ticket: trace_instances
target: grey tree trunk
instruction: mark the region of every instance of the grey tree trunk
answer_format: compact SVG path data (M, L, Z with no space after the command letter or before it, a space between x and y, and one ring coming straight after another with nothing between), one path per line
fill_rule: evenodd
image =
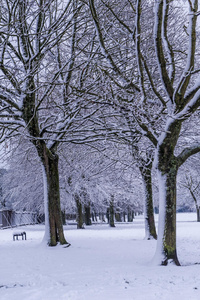
M115 227L114 216L114 197L112 194L111 197L109 211L109 223L110 227Z
M133 222L133 214L134 214L130 208L131 207L128 207L127 218L128 222Z
M152 239L157 239L157 235L156 230L154 217L153 202L152 183L151 174L152 166L152 162L150 162L146 164L145 163L140 167L140 171L142 176L145 193L144 207L145 227L145 238L149 240Z
M41 151L38 152L42 161L46 175L47 185L48 212L49 224L49 234L50 238L48 242L49 246L56 246L58 242L63 245L64 244L70 245L66 240L64 235L63 228L62 215L60 203L60 192L59 183L58 160L58 156L47 149L43 142L43 154L41 157Z
M197 210L197 222L200 222L200 207L198 207Z
M121 213L117 211L115 214L115 220L118 222L122 222L122 218Z
M197 222L200 222L200 207L198 205L197 199L192 189L192 188L193 187L189 188L189 192L190 192L193 199L195 203L196 210L197 214Z
M123 212L123 222L126 222L126 214L127 213Z
M84 205L84 209L85 213L84 212L85 225L92 225L91 218L90 208L90 204L86 204L88 205Z
M77 222L77 229L84 229L83 222L83 215L82 208L82 204L80 200L79 195L76 193L74 196L77 208L76 218Z
M171 124L165 137L162 142L158 145L157 152L157 165L159 181L159 217L164 223L164 232L160 233L159 240L163 239L162 240L162 257L161 265L167 265L169 260L173 261L175 265L179 266L180 264L177 256L176 243L176 182L178 167L178 160L174 153L174 149L178 139L181 127L181 122L174 122L174 124Z
M110 208L107 208L106 215L108 225L110 222Z
M180 264L177 256L176 243L176 182L177 170L176 165L172 164L169 170L161 180L163 180L163 185L161 189L165 187L165 216L164 231L163 236L161 236L163 239L163 256L162 265L167 265L169 260L172 260L175 264L179 266ZM162 197L161 200L162 202Z

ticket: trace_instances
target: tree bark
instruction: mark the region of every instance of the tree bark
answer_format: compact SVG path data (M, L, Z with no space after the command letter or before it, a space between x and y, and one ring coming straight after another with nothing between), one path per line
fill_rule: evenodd
M126 222L126 214L127 213L123 212L123 222Z
M107 208L106 215L108 225L110 222L110 208Z
M200 207L198 205L197 199L193 191L192 192L192 187L190 188L189 186L189 191L195 203L196 210L197 214L197 222L200 222Z
M60 192L59 183L58 160L58 155L48 150L44 143L43 146L43 153L42 158L40 151L39 154L41 159L44 167L46 177L47 191L47 196L48 216L48 220L45 221L49 223L49 235L48 246L56 246L58 242L63 245L64 244L70 245L66 240L64 236L62 219L62 215L60 203Z
M114 198L112 195L111 197L109 211L109 223L110 227L115 227L114 218Z
M162 255L161 264L163 265L167 265L170 259L175 265L180 265L177 255L176 244L176 182L178 167L178 161L174 154L174 150L181 128L181 124L174 122L169 127L164 139L158 144L157 151L157 166L159 182L159 235L158 248L161 244L161 257Z
M64 209L62 212L62 224L65 225L66 225L66 213Z
M151 176L152 162L149 163L145 165L144 163L140 168L140 171L142 176L144 189L145 193L144 209L145 225L145 239L149 240L152 239L157 239L157 235L156 230L154 217L153 202L152 183Z
M176 265L180 265L177 255L176 244L176 182L177 170L176 166L172 163L170 168L166 174L160 174L160 190L161 188L160 197L160 204L164 207L160 208L160 214L159 218L164 220L164 227L163 225L164 232L160 232L159 239L162 240L162 260L161 265L167 265L169 260L172 260Z
M127 218L128 223L129 222L133 222L133 213L131 209L129 208L131 207L128 207Z
M198 207L197 210L197 222L200 222L200 207Z
M76 221L77 219L77 229L84 229L83 222L83 215L82 208L82 204L80 200L79 196L76 192L75 196L74 196L77 208Z
M85 213L84 216L85 221L85 225L88 225L86 226L92 225L91 218L90 208L90 204L88 204L84 206Z
M117 212L115 214L115 220L118 222L122 222L121 214L117 209Z

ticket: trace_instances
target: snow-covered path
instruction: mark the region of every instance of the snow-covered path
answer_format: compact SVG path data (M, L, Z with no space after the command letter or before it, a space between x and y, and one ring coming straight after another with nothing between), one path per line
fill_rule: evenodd
M182 268L171 265L167 267L152 266L151 261L155 251L156 241L144 241L144 223L142 217L137 217L132 224L117 224L116 228L109 228L107 224L89 226L84 230L76 230L75 226L65 226L65 233L67 240L73 245L67 249L60 246L53 248L48 248L41 243L44 232L44 225L28 226L19 229L27 231L27 240L12 241L12 229L0 230L0 251L1 255L0 266L0 300L70 300L143 300L170 300L200 300L200 223L195 222L196 214L178 214L178 253Z

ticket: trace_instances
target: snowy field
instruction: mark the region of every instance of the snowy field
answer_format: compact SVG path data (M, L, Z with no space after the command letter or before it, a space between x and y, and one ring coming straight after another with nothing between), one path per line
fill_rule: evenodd
M0 300L104 300L180 300L200 300L200 223L196 223L196 214L178 214L178 243L178 254L182 267L171 265L166 267L160 266L152 266L151 261L155 251L156 241L144 241L144 222L142 217L137 217L132 224L117 224L115 228L109 228L107 224L90 226L83 230L78 230L72 225L65 226L65 233L67 240L73 245L67 249L60 246L53 248L46 247L42 242L44 231L43 225L21 227L20 229L27 232L27 240L12 241L13 229L0 230Z

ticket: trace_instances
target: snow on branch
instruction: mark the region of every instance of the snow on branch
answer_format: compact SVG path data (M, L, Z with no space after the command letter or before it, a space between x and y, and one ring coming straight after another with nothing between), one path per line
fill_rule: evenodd
M163 25L165 19L166 21L166 17L167 9L164 9L163 1L159 0L161 1L157 1L155 9L155 25L154 30L155 46L157 58L157 62L159 69L161 79L163 82L166 91L171 101L172 104L173 102L173 86L170 78L168 74L166 63L166 59L164 54L163 43L163 38L166 42L166 28L165 31L165 37L164 39L163 32Z
M140 89L142 93L143 101L146 101L146 94L144 86L144 78L142 61L140 45L140 40L141 30L140 26L141 10L141 0L137 0L136 7L136 20L135 24L136 30L135 40L136 50L136 56L138 68L139 73L139 77Z
M110 66L115 73L116 74L120 76L122 81L127 85L127 84L134 89L139 92L140 92L140 88L131 81L126 78L114 61L111 55L108 51L104 42L104 40L100 26L99 20L94 3L94 0L91 0L89 1L91 14L93 19L96 32L102 55L104 56L110 65Z
M101 1L104 5L105 7L109 9L109 10L115 18L119 23L120 24L132 35L134 36L135 34L135 30L133 30L120 18L119 17L114 11L111 6L107 3L105 1L101 0ZM133 10L134 11L135 11L134 7L133 7L130 2L131 7Z
M197 90L194 96L193 97L180 112L175 115L174 118L178 120L178 119L182 120L186 119L191 116L192 112L193 113L199 108L200 104L200 88L197 88Z
M184 95L189 84L194 67L196 46L196 34L197 16L198 4L198 0L194 0L193 3L191 0L189 3L190 11L188 15L189 19L188 36L189 34L188 40L189 46L188 44L187 59L186 65L179 82L176 89L174 93L174 99L176 103L180 105L180 103L177 103L180 99L179 95Z
M0 100L2 100L2 101L7 103L8 104L12 106L10 107L13 107L19 111L20 109L16 102L12 101L10 97L6 96L6 94L5 93L1 93L0 91Z
M175 76L175 68L174 55L171 44L170 44L167 33L167 29L169 12L169 2L171 2L166 0L164 1L163 12L164 10L163 17L162 35L162 38L169 62L170 67L169 72L169 77L172 83L173 83Z
M198 153L199 151L200 153L200 143L196 143L192 145L191 146L186 148L179 154L177 158L179 168L190 156L191 156Z

